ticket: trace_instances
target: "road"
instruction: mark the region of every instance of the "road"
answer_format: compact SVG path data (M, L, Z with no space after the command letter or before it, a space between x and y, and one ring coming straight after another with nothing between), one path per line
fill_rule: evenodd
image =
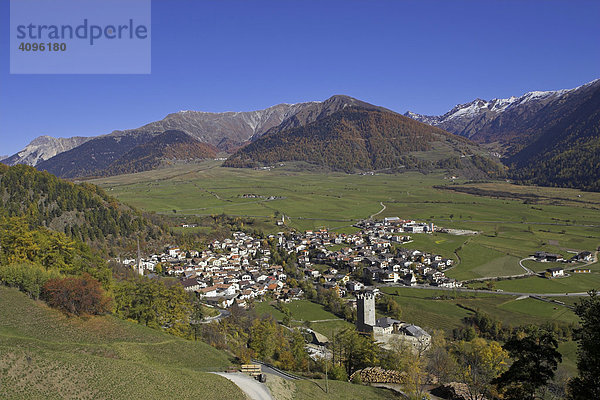
M234 373L230 373L214 372L216 374L226 378L236 384L250 399L255 400L273 400L273 398L270 393L270 392L266 386L255 379L247 375L238 372Z
M296 380L301 379L301 378L295 375L278 369L273 367L266 363L254 359L251 361L255 364L260 364L261 366L261 371L264 373L271 374L287 380Z
M228 317L231 315L231 312L227 310L222 309L218 309L219 313L219 315L211 317L207 317L202 320L201 323L209 323L213 321Z
M483 293L502 295L517 296L529 296L552 297L577 297L586 296L589 294L586 292L564 293L534 293L514 292L500 291L502 292L462 288L445 288L441 287L427 286L418 285L410 287L414 289L433 290L441 290L462 292ZM383 285L377 285L379 286L392 287L405 288L409 286L400 286L396 284L385 284Z
M376 216L382 213L386 208L386 206L382 203L384 202L380 202L380 204L382 207L382 209L378 212L374 214L373 214L368 218L372 219Z
M534 275L535 273L535 272L525 266L524 266L522 262L526 260L534 260L534 257L528 257L523 259L522 258L519 262L519 265L525 270L528 275Z

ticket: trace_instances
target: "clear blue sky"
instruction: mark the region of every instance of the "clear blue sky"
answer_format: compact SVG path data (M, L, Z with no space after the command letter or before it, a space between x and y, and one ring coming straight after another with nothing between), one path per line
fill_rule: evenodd
M400 112L408 110L429 114L441 114L457 104L480 98L508 97L529 91L571 88L600 77L600 1L351 1L195 1L153 0L152 5L152 73L148 75L10 75L8 51L8 0L0 0L0 154L13 154L37 136L44 134L63 137L78 135L87 136L108 133L116 129L134 128L183 109L221 112L259 109L283 102L290 103L325 99L334 94L345 94Z

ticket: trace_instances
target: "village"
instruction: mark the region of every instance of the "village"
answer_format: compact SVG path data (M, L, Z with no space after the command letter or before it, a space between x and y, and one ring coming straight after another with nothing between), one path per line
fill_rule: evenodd
M331 232L325 229L301 233L291 232L282 232L263 238L257 238L243 232L235 232L231 237L221 241L215 240L203 251L185 250L172 246L159 254L153 254L143 258L122 260L123 264L133 266L139 274L156 274L158 264L164 275L178 278L186 291L195 292L206 304L223 308L229 307L235 303L244 308L249 300L267 296L284 301L302 297L302 290L297 287L291 287L283 266L275 263L272 256L273 248L286 254L293 254L296 266L291 266L304 280L308 280L327 289L333 289L342 297L379 284L394 284L412 286L419 284L443 287L459 287L460 283L445 276L443 271L451 266L453 261L434 254L402 248L401 244L411 242L411 237L406 233L417 234L431 233L437 228L433 225L393 217L380 220L364 220L355 225L360 231L348 234Z

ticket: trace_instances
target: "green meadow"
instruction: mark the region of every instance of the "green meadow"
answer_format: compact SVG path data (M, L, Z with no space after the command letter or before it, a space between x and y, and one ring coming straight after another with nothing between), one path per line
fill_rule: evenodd
M293 326L308 326L312 329L328 337L332 337L332 334L352 325L348 322L341 319L332 313L324 309L322 305L306 300L296 300L284 304L290 311ZM254 302L255 309L258 314L271 314L275 320L282 321L284 314L276 308L273 302L268 301Z
M448 336L453 329L462 326L462 319L473 314L472 310L483 312L502 322L504 326L512 326L548 323L546 322L577 323L579 318L567 307L530 298L522 298L495 293L471 293L454 291L430 290L421 290L413 288L399 287L386 287L381 290L393 299L402 307L402 320L421 326L429 330L443 329ZM563 357L562 365L570 373L575 373L576 345L573 341L560 343L559 349ZM576 302L576 298L557 298L571 305Z
M248 398L233 382L207 371L225 371L232 362L229 355L204 343L180 339L165 333L107 315L87 318L68 317L38 301L33 301L17 290L0 285L0 398L5 399L162 399L166 398L199 399L246 399ZM268 379L273 395L279 399L343 399L355 396L368 400L400 398L389 390L337 381L329 382L329 392L325 393L325 380L297 381L282 381L271 375ZM331 316L316 304L313 308L304 303L289 306L298 316L323 318Z
M392 297L402 307L402 319L415 324L433 329L442 329L449 331L462 325L461 320L466 316L473 314L472 310L478 310L484 312L508 325L540 324L549 321L577 322L577 317L570 309L558 305L529 298L518 299L520 297L486 292L476 293L453 291L420 290L414 288L398 287L386 287L381 290Z
M92 180L118 199L143 210L172 216L224 214L253 217L258 225L269 233L281 230L275 223L276 216L285 215L287 226L301 231L323 227L342 232L356 231L351 224L382 211L381 202L387 207L377 217L392 216L423 221L433 221L437 226L478 231L474 236L460 236L441 233L412 235L414 241L405 246L434 252L455 260L456 266L446 273L459 280L520 274L524 272L517 262L540 250L572 256L572 251L586 250L595 251L600 244L600 194L571 189L518 186L501 181L489 183L469 183L459 179L450 181L443 172L425 174L417 173L364 175L300 170L293 165L266 170L223 168L217 160L199 163L173 166L159 170ZM449 190L459 188L480 191L474 194ZM254 198L243 197L249 194L259 196ZM573 286L580 290L582 286L578 283Z
M212 162L184 165L148 172L92 180L120 200L144 210L173 216L226 214L254 217L257 225L271 233L283 229L275 224L276 216L285 215L287 226L301 231L323 227L342 232L352 232L354 222L380 212L377 217L393 216L424 221L433 221L437 226L478 231L476 235L454 235L437 232L433 234L412 234L412 241L402 246L435 253L454 260L454 265L445 274L459 280L517 275L525 273L518 262L539 250L572 256L574 251L595 251L600 243L600 194L568 189L519 186L504 182L470 183L459 180L451 182L441 173L424 174L409 172L401 174L357 175L303 171L289 167L264 170L223 168ZM469 309L481 310L511 325L557 321L565 323L576 322L577 318L568 308L528 298L523 299L491 292L466 293L399 288L384 288L401 306L403 319L426 328L450 330L461 325L461 319L472 313ZM536 277L491 282L495 290L529 293L550 293L581 292L600 287L600 267L597 263L590 266L593 274L573 274L568 277L552 280ZM309 323L312 328L327 336L350 325L316 304L300 300L289 304L294 325L305 325L307 321L329 320ZM270 304L264 302L255 304L258 313L269 313L280 321L284 316ZM527 260L524 265L536 271L543 271L551 265ZM576 299L559 298L571 305ZM453 293L454 298L433 299ZM263 196L256 198L244 198L244 194ZM474 283L472 287L483 287L487 283ZM473 193L457 192L455 188Z
M595 272L588 274L573 274L567 277L555 278L550 279L536 276L520 279L500 281L495 283L495 287L506 291L517 292L546 293L552 293L556 294L563 293L569 293L586 292L592 289L600 289L600 273Z
M269 170L237 169L223 168L213 161L168 168L150 172L92 180L120 200L144 210L173 216L227 214L253 217L267 231L275 232L282 229L275 224L276 216L286 215L286 226L301 231L323 227L342 232L353 232L352 223L376 214L378 218L389 216L433 222L439 227L477 231L476 235L453 235L446 233L412 234L412 241L402 246L435 253L454 260L454 266L446 272L448 276L460 280L517 275L525 273L518 262L540 250L561 254L569 259L574 252L586 250L595 252L600 244L600 194L570 189L521 186L503 182L472 183L459 179L452 181L442 172L426 174L411 172L398 174L357 175L302 170L291 166ZM443 329L447 332L461 325L461 320L476 310L486 312L508 325L551 322L572 323L578 319L570 309L556 304L493 292L471 293L383 287L401 307L403 320L431 329ZM552 293L581 292L600 287L600 265L590 265L592 274L575 274L558 280L532 277L491 282L495 290L529 293ZM308 302L292 302L289 306L296 324L335 317L316 304ZM312 328L327 336L349 323L334 320L325 322L311 322ZM564 366L573 371L575 355L573 342L560 344L565 357ZM257 311L282 319L283 315L268 303L257 303ZM552 265L526 260L524 266L541 272ZM566 304L573 304L577 299L560 297ZM245 199L244 194L263 196ZM474 287L485 287L486 283L474 283ZM582 264L567 264L568 269Z

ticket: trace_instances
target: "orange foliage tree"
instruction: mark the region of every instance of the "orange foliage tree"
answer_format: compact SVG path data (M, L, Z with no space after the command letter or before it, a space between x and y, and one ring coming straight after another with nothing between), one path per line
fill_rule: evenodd
M59 309L69 314L78 315L92 315L105 313L110 310L111 300L102 288L100 282L87 273L78 277L71 277L52 279L46 282L42 290L42 297L51 307Z

